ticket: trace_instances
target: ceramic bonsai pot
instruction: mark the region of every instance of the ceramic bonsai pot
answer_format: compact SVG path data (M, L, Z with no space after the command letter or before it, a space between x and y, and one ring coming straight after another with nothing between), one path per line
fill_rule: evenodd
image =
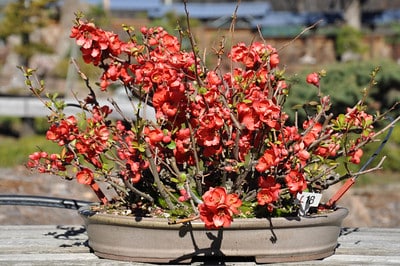
M91 210L89 205L78 210L84 220L89 238L89 245L98 257L117 260L141 262L164 263L189 263L194 259L226 259L233 257L238 259L245 258L253 258L258 263L287 262L312 260L324 258L334 254L343 219L347 216L348 210L344 208L338 208L333 211L322 214L303 217L260 219L256 218L242 219L235 219L229 228L214 230L206 229L201 221L196 221L185 224L168 225L166 219L156 218L122 216L98 213Z

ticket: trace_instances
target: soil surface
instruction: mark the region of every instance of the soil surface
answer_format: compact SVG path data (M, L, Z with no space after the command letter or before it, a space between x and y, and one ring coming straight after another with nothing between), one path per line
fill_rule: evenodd
M341 200L338 204L347 207L350 212L349 216L345 219L343 226L350 227L400 227L400 182L396 183L370 186L359 188L351 188ZM23 167L15 168L0 168L0 195L8 194L23 195L33 195L46 196L88 201L97 201L90 189L77 183L76 181L66 181L56 176L33 174ZM6 225L51 224L83 224L76 210L28 206L16 206L0 205L0 224ZM340 186L335 186L324 196L329 198L329 195L334 193Z

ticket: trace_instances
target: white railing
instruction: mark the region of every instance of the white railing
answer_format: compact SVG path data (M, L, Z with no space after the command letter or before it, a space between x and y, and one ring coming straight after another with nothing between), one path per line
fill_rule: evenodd
M12 97L7 96L3 97L0 97L0 116L4 116L26 118L45 117L49 115L50 111L44 107L43 103L34 97ZM130 118L134 118L135 111L137 104L133 104L127 99L122 99L117 99L118 105L122 112L126 115L132 114ZM154 108L147 107L141 110L141 115L152 120L155 116ZM81 108L75 107L68 107L64 110L66 110L67 115L74 114L82 112ZM115 109L109 117L117 119L122 119L122 117ZM111 103L104 99L100 99L102 100L98 100L101 105L107 104L112 107ZM65 103L72 103L76 104L76 101L73 99L64 99Z

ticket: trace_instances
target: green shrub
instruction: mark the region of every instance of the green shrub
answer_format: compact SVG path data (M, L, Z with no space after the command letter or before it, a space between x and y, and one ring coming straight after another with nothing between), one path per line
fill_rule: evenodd
M382 157L387 156L383 164L383 168L386 172L388 170L393 171L400 172L400 167L399 163L400 159L400 125L394 126L393 132L389 140L385 146L377 157L372 164L377 164ZM374 143L364 152L368 155L364 157L364 161L368 159L378 147L381 143ZM381 140L385 139L382 135Z
M367 48L364 42L363 41L363 37L364 37L362 32L350 26L345 25L337 30L336 34L336 38L335 45L336 52L339 57L343 55L346 52L352 52L358 54L362 54L366 52Z
M339 63L331 65L325 69L328 74L321 81L321 92L325 95L330 95L332 103L334 103L333 110L337 113L345 112L344 106L353 106L362 96L362 89L368 87L371 79L370 73L378 66L381 68L376 77L377 84L370 89L367 101L372 109L378 108L384 111L391 107L394 103L400 101L400 66L394 62L388 61L380 62L359 62ZM309 101L315 101L318 91L316 87L306 83L305 78L308 73L321 71L321 68L306 68L291 78L294 83L290 90L291 95L288 99L285 106L285 110L292 118L295 111L294 107L302 103ZM395 171L400 172L400 166L398 162L400 161L400 125L394 128L393 133L388 143L371 165L374 165L379 162L383 155L388 155L383 166L385 170ZM374 143L365 150L364 162L372 155L379 145L379 143ZM306 115L306 111L312 112L313 106L307 106L306 110L300 109L298 113L299 120L303 119ZM399 107L394 113L397 117L400 113ZM353 169L356 171L362 164ZM385 125L376 125L380 127Z
M0 146L0 167L11 167L21 165L23 165L28 162L28 155L40 149L52 152L56 152L60 149L57 145L46 140L46 138L42 135L38 135L36 136L25 137L19 138L1 137Z
M344 106L353 106L362 96L362 90L368 87L371 80L371 73L376 67L380 67L380 70L376 76L376 85L371 87L366 100L372 108L380 109L384 111L391 107L394 103L400 101L400 66L394 62L390 61L373 62L369 61L358 62L338 63L330 65L325 68L327 75L321 81L321 92L325 95L330 95L331 99L334 104L333 108L337 113L344 112ZM318 88L306 83L305 78L308 73L321 71L321 67L308 67L291 78L294 83L290 90L290 95L285 106L285 111L291 114L294 112L293 107L303 102L315 100L318 92ZM306 114L301 110L298 115L303 118ZM395 115L399 115L398 111Z
M57 78L66 79L68 74L68 70L72 63L71 62L71 57L69 54L68 56L59 61L55 68L53 70L51 74L52 76ZM77 64L79 68L83 73L90 78L99 77L101 73L94 67L91 65L84 63L84 61L79 57L77 60ZM74 68L73 70L75 74L76 73L76 69ZM77 52L80 53L80 51Z

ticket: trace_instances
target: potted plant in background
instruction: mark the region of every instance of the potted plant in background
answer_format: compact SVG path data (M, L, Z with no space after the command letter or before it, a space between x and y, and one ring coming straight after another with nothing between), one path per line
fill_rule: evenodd
M347 210L321 201L322 192L335 183L380 168L382 162L372 168L353 173L349 164L359 164L365 145L382 138L382 133L393 126L399 118L395 119L383 129L376 130L374 126L388 114L368 114L365 100L366 90L357 105L349 107L345 113L333 116L330 110L330 100L320 84L325 72L312 73L305 77L311 88L319 91L317 100L303 105L311 108L304 121L288 117L283 108L286 99L295 87L291 87L280 68L278 50L264 42L237 43L226 54L223 42L216 50L217 65L206 66L200 57L189 27L187 34L193 49L185 52L180 46L180 40L159 27L142 27L138 32L124 25L129 40L123 41L120 36L97 27L78 15L70 34L80 48L84 60L102 71L99 83L94 85L78 70L85 81L87 95L80 97L81 89L75 95L80 114L71 114L67 103L53 95L42 96L45 84L35 82L33 69L23 69L28 87L51 112L46 138L60 145L60 152L54 155L41 150L30 155L28 166L42 173L49 173L90 186L99 198L100 203L80 210L87 227L90 245L98 256L115 259L154 262L185 262L197 256L227 257L255 257L257 262L292 261L322 258L332 254L336 246L342 220L347 216ZM107 104L102 98L115 83L123 86L126 98L132 103L129 112L123 111L117 100L110 98ZM145 111L148 106L154 108L155 115L151 116ZM338 165L345 165L343 174L337 171ZM230 70L224 70L222 65L228 61Z

